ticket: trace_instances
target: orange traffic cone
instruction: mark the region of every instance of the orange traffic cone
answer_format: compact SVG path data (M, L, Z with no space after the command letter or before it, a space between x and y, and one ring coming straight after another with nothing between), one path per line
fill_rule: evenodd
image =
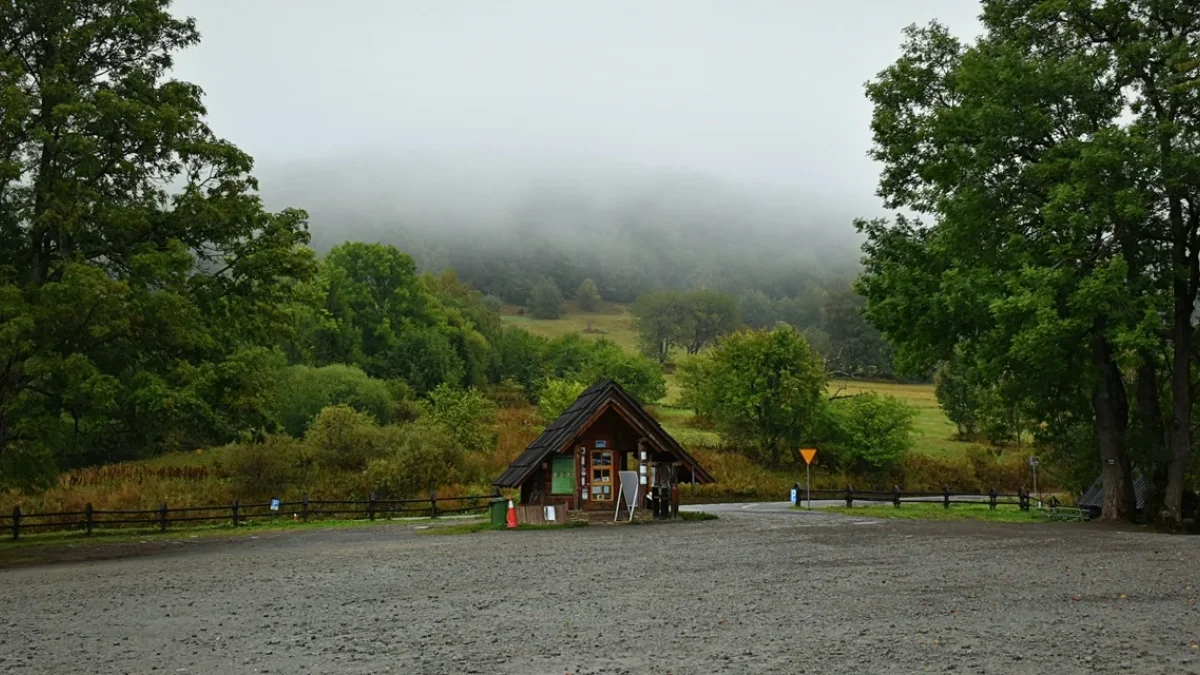
M507 529L515 529L518 525L517 516L514 505L511 499L508 501L507 522Z

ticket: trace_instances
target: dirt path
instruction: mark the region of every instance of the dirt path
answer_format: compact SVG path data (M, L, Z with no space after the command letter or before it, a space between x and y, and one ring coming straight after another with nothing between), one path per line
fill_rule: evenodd
M676 673L896 673L929 672L1066 674L1100 672L1200 673L1200 538L1103 531L1086 526L873 522L827 514L725 514L716 522L424 537L404 527L295 532L250 539L175 546L148 556L0 570L0 673Z

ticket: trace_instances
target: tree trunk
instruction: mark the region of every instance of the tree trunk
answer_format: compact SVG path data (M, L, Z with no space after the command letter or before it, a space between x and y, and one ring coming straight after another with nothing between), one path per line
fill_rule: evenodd
M1196 251L1188 251L1192 236L1191 229L1184 223L1181 198L1173 195L1169 197L1170 220L1174 231L1172 254L1174 311L1172 332L1173 354L1171 369L1172 414L1170 437L1171 462L1168 471L1166 492L1164 496L1165 519L1170 523L1179 523L1182 518L1182 497L1191 451L1191 419L1192 415L1191 370L1192 316L1195 309Z
M1142 353L1142 364L1138 367L1137 398L1138 415L1149 448L1148 453L1150 460L1150 476L1146 476L1145 512L1148 519L1158 519L1163 509L1168 477L1168 467L1170 463L1169 443L1163 425L1162 409L1159 398L1158 374L1152 356Z
M1093 338L1092 354L1093 364L1097 371L1097 379L1092 398L1095 421L1095 433L1101 461L1104 497L1102 508L1102 519L1109 521L1131 520L1135 510L1134 494L1125 446L1128 417L1128 405L1120 372L1112 358L1111 349L1102 331L1103 323L1099 322Z

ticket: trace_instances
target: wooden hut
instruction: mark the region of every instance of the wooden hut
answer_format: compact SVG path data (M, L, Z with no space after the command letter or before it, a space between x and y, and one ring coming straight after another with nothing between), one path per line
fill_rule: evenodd
M560 505L572 510L614 511L620 491L620 471L637 471L641 485L638 493L645 495L652 486L685 482L705 483L714 481L713 477L688 454L635 399L614 382L608 381L588 387L492 484L501 488L519 488L522 504Z

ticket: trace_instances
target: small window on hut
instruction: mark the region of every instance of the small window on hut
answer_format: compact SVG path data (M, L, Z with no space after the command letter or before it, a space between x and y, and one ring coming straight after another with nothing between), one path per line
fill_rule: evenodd
M551 494L560 495L564 494L573 495L575 490L575 481L574 456L566 456L553 458L551 482Z

